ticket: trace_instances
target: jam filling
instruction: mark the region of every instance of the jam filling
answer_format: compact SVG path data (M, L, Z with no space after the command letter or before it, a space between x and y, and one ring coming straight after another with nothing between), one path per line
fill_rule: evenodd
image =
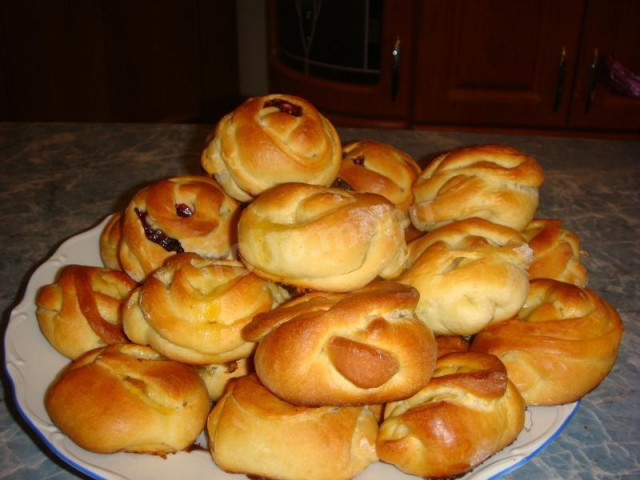
M350 184L349 185L346 181L339 177L337 177L334 181L331 186L333 188L340 188L349 191L354 191Z
M365 157L364 155L360 155L351 159L354 164L356 165L363 166L365 162Z
M302 287L280 283L279 284L290 296L290 298L295 298L306 294L312 291L312 289L309 289Z
M264 104L263 108L274 107L278 108L280 112L286 113L295 117L299 117L302 116L302 107L294 104L286 100L279 98L273 98L266 101Z
M236 360L232 360L234 361L230 361L225 364L226 370L228 374L234 373L239 367L238 361Z
M180 203L175 205L176 211L176 213L179 217L184 218L191 217L194 213L193 209L189 206L183 203Z
M135 212L142 224L146 238L150 241L159 245L167 251L170 252L182 253L185 251L177 239L168 236L161 230L152 228L147 221L148 212L140 210L136 206Z

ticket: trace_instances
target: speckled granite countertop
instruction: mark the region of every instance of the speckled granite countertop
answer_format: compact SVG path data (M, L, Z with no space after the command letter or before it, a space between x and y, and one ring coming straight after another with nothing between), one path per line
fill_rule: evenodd
M520 468L505 476L510 479L561 479L640 478L640 402L637 391L640 384L640 289L638 284L640 268L640 141L445 132L341 129L342 141L372 138L395 145L423 162L437 153L473 144L500 143L515 146L539 160L546 172L537 218L562 218L566 227L578 234L582 248L590 254L583 260L589 272L589 286L614 305L622 316L626 329L614 370L595 391L585 397L573 419L552 444ZM161 178L188 173L200 173L199 156L211 127L206 125L0 124L1 200L0 216L2 255L0 259L2 323L4 333L11 309L19 302L30 274L62 241L96 224L99 219L121 208L140 187ZM55 479L82 478L52 455L21 418L13 400L10 382L3 374L3 397L0 406L0 478L23 479Z

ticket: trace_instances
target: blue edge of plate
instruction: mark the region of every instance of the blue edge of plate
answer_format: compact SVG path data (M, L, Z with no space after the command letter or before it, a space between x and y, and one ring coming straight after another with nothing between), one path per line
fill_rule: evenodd
M13 380L5 364L4 367L5 372L10 381L12 388L13 399L16 406L22 417L31 428L38 435L48 448L67 464L80 472L96 480L106 480L83 466L76 463L64 455L52 445L49 441L35 425L31 421L23 411L17 399L15 387ZM572 419L579 407L581 401L578 401L571 412L559 428L539 447L517 463L504 470L491 478L491 480L496 480L510 473L519 468L544 449L553 442L556 437L560 434Z
M523 459L501 472L491 478L491 480L495 480L504 476L519 468L540 452L550 445L565 428L571 420L577 411L580 404L580 400L575 403L575 404L572 410L559 428L539 447Z
M5 363L4 366L4 371L7 377L9 378L12 389L12 398L22 418L54 454L70 466L82 473L92 478L99 480L106 480L92 472L83 466L76 463L64 455L52 445L44 435L32 422L22 409L17 399L16 390L13 379Z

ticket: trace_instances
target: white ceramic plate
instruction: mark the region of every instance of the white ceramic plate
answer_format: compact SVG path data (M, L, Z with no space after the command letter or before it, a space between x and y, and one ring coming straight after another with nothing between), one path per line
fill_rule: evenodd
M67 264L101 265L99 253L99 236L108 218L97 226L66 241L55 253L34 272L27 286L23 300L12 312L5 336L6 369L13 384L16 403L22 415L55 454L76 469L94 478L137 480L172 480L178 478L182 480L200 480L204 478L215 480L247 478L243 475L234 475L223 472L215 466L207 450L197 450L177 453L164 459L156 456L122 453L105 455L92 453L79 448L53 425L46 412L43 402L45 391L59 371L68 364L68 360L52 348L40 332L35 315L35 296L40 287L53 281L59 269ZM534 407L527 410L525 428L513 444L489 459L463 478L469 480L496 478L516 469L538 453L554 439L570 420L578 407L578 403L555 407ZM355 480L396 480L415 479L392 466L378 462L367 469ZM203 434L199 442L205 442Z

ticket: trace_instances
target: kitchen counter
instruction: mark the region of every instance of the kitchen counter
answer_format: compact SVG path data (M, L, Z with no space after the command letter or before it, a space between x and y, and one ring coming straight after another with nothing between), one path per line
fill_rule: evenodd
M537 218L558 218L581 239L581 248L589 254L583 261L589 273L589 286L618 309L626 328L614 369L598 388L586 396L569 424L549 446L521 467L503 477L510 479L563 479L640 478L640 402L637 391L640 384L640 285L640 141L450 132L352 129L339 129L343 141L371 138L392 144L423 163L441 152L475 144L496 143L512 145L537 159L546 171ZM199 158L211 125L93 124L28 124L0 123L0 159L2 163L0 216L2 253L0 261L2 323L4 332L12 309L20 300L31 273L66 239L93 226L107 215L124 207L136 190L158 179L190 173L201 174ZM0 407L0 478L23 479L66 479L82 477L54 456L22 419L15 404L9 380L3 375L3 397Z

